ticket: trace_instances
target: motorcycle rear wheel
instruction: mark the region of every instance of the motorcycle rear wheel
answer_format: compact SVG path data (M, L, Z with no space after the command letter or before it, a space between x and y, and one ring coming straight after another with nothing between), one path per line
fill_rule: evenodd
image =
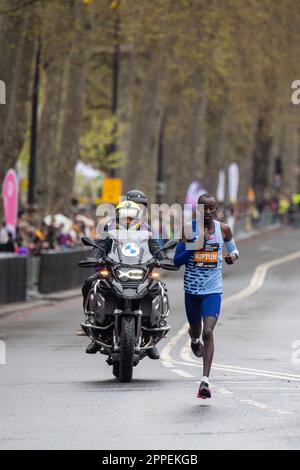
M127 383L132 381L134 361L135 334L135 321L134 317L127 316L123 318L122 322L121 345L120 355L119 370L119 378L120 382Z

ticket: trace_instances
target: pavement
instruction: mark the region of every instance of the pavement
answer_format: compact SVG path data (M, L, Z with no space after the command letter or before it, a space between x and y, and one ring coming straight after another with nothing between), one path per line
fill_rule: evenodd
M9 315L13 313L18 313L37 308L49 306L54 305L59 302L65 301L71 299L81 297L82 293L80 288L76 288L67 291L57 292L41 295L41 294L33 296L33 298L29 298L29 300L25 302L6 304L0 306L0 318Z
M182 279L183 272L168 274L167 280L171 305L170 323L172 328L167 339L160 344L161 360L156 362L147 358L134 370L134 381L130 384L120 384L112 376L112 372L102 355L88 356L84 352L88 339L74 335L82 318L81 301L77 296L9 314L0 318L0 339L6 344L6 365L0 365L0 449L166 449L170 450L195 449L300 449L300 319L299 315L300 231L289 228L265 234L240 242L241 259L233 266L224 266L224 296L223 311L215 332L216 353L211 378L213 398L204 402L196 398L198 384L202 374L201 361L192 356L189 348L183 302Z

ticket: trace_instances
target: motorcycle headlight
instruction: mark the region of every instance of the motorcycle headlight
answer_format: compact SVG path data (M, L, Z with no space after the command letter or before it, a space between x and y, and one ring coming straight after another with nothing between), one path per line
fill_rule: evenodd
M143 269L133 268L125 268L121 267L123 268L118 268L116 271L116 276L119 281L138 281L142 280L144 276L144 272Z

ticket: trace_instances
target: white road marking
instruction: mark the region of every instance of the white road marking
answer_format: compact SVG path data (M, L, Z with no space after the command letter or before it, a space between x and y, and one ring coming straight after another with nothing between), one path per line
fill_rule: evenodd
M262 391L279 391L284 390L282 391L290 390L294 390L295 388L289 387L259 387L259 390ZM246 390L248 391L253 389L253 387L234 387L234 390L240 390L238 391ZM297 386L296 388L297 389Z
M273 378L282 380L286 380L300 382L300 376L286 375L281 375L281 373L265 373L264 371L260 371L256 369L250 370L252 369L237 368L236 366L234 369L229 366L226 366L217 364L213 364L211 368L220 371L229 372L247 375L255 376L260 377ZM186 362L188 361L180 361L172 360L173 368L175 364L180 365L199 368L203 366L195 361ZM252 381L248 383L253 383Z
M162 361L162 363L166 368L170 368L174 367L173 363L171 362Z
M286 379L296 381L300 381L300 375L296 375L284 373L277 373L273 371L269 371L249 368L245 367L232 366L228 365L213 363L212 369L225 371L229 372L230 371L234 373L240 373L246 375L250 375L275 378ZM201 365L192 355L188 340L185 346L184 345L180 352L180 355L186 365L196 365L197 367L201 367Z
M288 397L293 396L300 396L299 392L298 394L294 393L281 393L280 396L280 398ZM255 395L260 396L270 396L270 394L268 393L258 393Z
M223 310L233 304L250 297L260 290L264 284L269 269L287 262L300 258L300 251L298 251L271 261L260 264L255 270L250 282L248 286L238 293L231 296L223 301ZM161 353L161 357L164 365L166 362L168 368L172 368L172 364L181 364L183 365L200 367L193 358L191 358L187 344L182 348L180 356L185 360L181 363L173 360L171 355L172 351L187 332L188 326L187 321L178 332L165 347ZM229 365L214 364L213 368L217 370L248 375L259 376L294 381L300 381L300 376L272 371L268 371L238 367Z
M184 362L199 362L195 360L191 356L190 339L188 339L187 343L184 345L180 352L180 355ZM199 359L200 361L200 358Z
M176 373L176 374L181 376L185 378L193 378L195 377L191 374L180 369L172 369L172 372Z
M275 371L271 371L258 369L254 369L245 367L233 366L221 364L214 364L219 367L224 367L234 370L240 370L252 372L264 373L269 375L269 374L273 375L278 373ZM300 379L300 375L299 374L295 375L295 374L284 373L280 372L279 374L289 379L290 378L295 378Z
M224 366L213 364L212 367L213 370L217 370L219 371L235 373L245 375L255 376L276 379L292 381L296 382L300 382L300 376L293 377L293 376L289 377L281 375L278 375L281 373L273 373L267 374L262 372L258 372L245 370L243 368L237 369L232 369L225 366ZM186 362L173 360L173 364L181 365L200 368L202 364L198 364L194 362Z
M173 361L171 356L171 352L172 350L177 344L182 337L186 334L187 328L186 324L183 325L183 326L178 332L167 344L164 348L161 353L161 358L163 362L172 363Z
M282 415L289 415L293 414L292 412L274 408L272 406L262 403L252 400L240 400L241 403L245 403L252 406L262 410L265 410L274 413Z
M300 251L295 252L271 261L260 264L255 270L249 285L244 289L238 293L231 296L223 302L223 309L241 300L248 298L259 291L262 287L265 281L268 271L272 268L280 265L287 262L296 260L296 259L300 258Z

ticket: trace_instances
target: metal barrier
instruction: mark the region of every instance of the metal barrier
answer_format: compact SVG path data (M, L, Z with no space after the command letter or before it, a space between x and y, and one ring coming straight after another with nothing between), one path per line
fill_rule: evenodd
M37 290L39 282L40 264L40 257L38 256L28 256L27 261L27 289L28 291L32 291Z
M291 219L290 221L292 226L295 228L299 229L300 227L300 212L297 212L291 215Z
M78 249L71 249L67 251L52 251L42 252L40 261L39 282L39 292L42 294L49 294L55 292L73 289L81 286L86 278L94 272L88 269L83 269L78 267L78 262L86 257L90 249L88 248L80 248Z
M21 257L14 255L9 255L8 254L0 256L0 304L3 304L17 302L21 302L26 300L26 290L27 268L27 257Z
M239 215L235 221L234 228L233 232L235 237L253 232L253 231L258 230L264 229L268 227L273 227L279 223L279 220L277 216L273 214L269 211L264 211L256 218L252 218L251 214L240 216Z

